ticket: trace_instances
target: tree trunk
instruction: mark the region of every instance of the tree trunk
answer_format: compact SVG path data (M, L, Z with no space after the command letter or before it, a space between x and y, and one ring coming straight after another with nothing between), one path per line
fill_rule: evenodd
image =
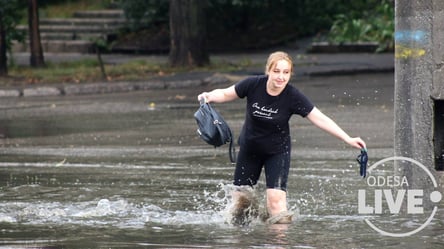
M38 4L37 0L28 0L28 23L29 27L30 49L31 54L30 57L30 65L33 67L41 67L45 65L44 60L43 52L41 43L39 27Z
M6 33L2 15L1 17L0 15L0 76L5 76L8 74L7 61L7 54L6 37Z
M99 65L101 71L102 77L103 80L107 80L108 78L106 73L105 68L101 54L102 53L101 51L101 47L96 44L96 54L98 59Z
M206 1L198 0L170 0L170 14L169 18L170 22L170 35L171 43L169 57L170 65L174 67L179 66L204 66L209 64L209 56L206 44L206 26L205 13Z

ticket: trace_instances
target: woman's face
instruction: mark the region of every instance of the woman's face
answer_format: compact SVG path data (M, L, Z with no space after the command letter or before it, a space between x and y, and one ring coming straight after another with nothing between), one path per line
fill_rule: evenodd
M283 90L289 81L291 76L292 66L287 60L281 59L283 60L278 60L274 66L272 66L268 72L269 78L270 87L275 90Z

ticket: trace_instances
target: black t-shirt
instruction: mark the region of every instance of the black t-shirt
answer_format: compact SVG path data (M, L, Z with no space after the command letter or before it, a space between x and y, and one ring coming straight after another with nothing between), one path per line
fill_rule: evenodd
M255 76L244 79L235 85L236 94L241 98L247 97L246 112L246 119L239 138L239 145L245 149L256 151L260 153L273 154L280 153L288 150L291 142L289 128L289 119L295 113L305 118L311 112L314 107L310 100L294 87L288 84L282 92L276 96L269 95L266 90L266 85L268 78L267 74L261 76Z

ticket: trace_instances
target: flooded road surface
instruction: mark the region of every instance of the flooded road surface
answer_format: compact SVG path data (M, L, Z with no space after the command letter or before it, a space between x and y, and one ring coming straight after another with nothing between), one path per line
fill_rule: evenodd
M288 207L298 213L295 221L289 225L267 225L256 219L249 226L239 227L228 224L231 183L234 166L229 163L227 146L215 149L198 139L193 114L198 109L197 94L214 86L198 89L176 89L103 95L0 99L0 248L442 248L444 244L443 208L442 204L431 223L421 231L411 236L399 238L382 236L364 222L370 215L358 214L358 189L365 189L368 183L359 176L359 170L355 159L359 152L315 128L304 119L295 117L291 120L293 147L292 167L289 176ZM393 74L380 74L304 79L298 79L297 86L312 99L315 104L351 134L363 137L369 146L370 164L393 154ZM425 210L425 214L416 216L383 214L374 221L386 229L405 231L416 229L428 216L431 210ZM214 105L226 119L237 137L243 122L245 101ZM262 177L255 191L262 210L264 205L264 182Z

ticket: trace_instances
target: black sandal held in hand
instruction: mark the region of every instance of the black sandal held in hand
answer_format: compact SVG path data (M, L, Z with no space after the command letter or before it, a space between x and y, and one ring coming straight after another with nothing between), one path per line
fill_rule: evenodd
M361 154L359 155L358 156L356 160L357 160L360 165L360 177L361 175L364 179L366 177L367 165L368 159L367 150L366 148L362 148L361 150Z

